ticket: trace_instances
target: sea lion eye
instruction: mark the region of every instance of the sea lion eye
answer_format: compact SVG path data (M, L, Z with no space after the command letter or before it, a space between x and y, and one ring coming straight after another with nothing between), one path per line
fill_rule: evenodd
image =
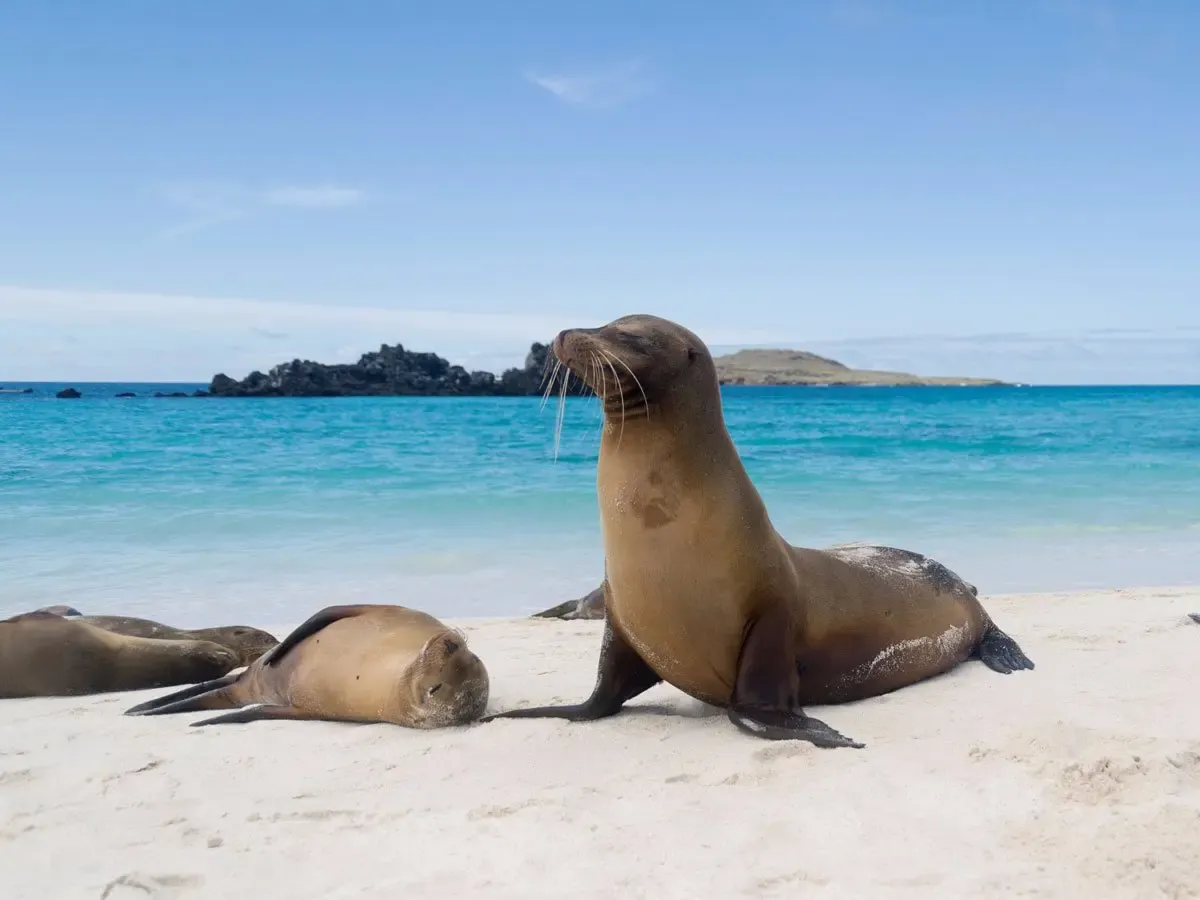
M438 683L429 688L427 692L427 698L435 694L441 689L443 685L442 683Z

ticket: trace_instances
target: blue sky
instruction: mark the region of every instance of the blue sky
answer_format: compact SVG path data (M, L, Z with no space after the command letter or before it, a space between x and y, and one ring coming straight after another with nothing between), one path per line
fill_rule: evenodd
M713 345L778 344L831 351L856 364L1049 381L1200 381L1200 4L1031 0L828 0L824 2L485 2L395 3L213 0L189 4L8 0L0 10L0 378L206 379L219 368L237 376L297 355L332 361L396 340L487 369L517 362L531 340L638 310L683 320Z

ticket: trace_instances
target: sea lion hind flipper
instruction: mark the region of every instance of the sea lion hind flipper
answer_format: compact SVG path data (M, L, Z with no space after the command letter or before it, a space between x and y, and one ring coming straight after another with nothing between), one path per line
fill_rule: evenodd
M1020 670L1031 670L1035 668L1034 664L1021 649L1015 640L990 622L988 627L977 646L975 654L987 667L1001 674L1008 674Z
M610 620L606 618L598 667L597 680L592 693L582 704L515 709L482 718L479 722L487 722L500 718L559 718L574 721L591 721L615 715L624 703L660 683L662 679L640 656L628 642L613 628Z
M728 718L742 731L768 740L804 740L823 748L864 748L863 744L841 734L822 721L805 715L798 702L799 676L796 659L794 622L786 603L774 604L749 627L739 658L735 688L727 712Z
M239 705L229 694L228 689L242 676L242 672L228 674L221 678L190 686L179 691L138 704L126 710L124 714L133 716L170 714L186 712L233 708Z
M263 666L275 666L292 650L309 637L337 621L362 614L368 607L360 605L345 605L328 607L317 612L287 635L284 639L260 658Z
M217 724L242 724L254 721L267 720L303 720L341 722L359 724L382 724L377 720L322 715L286 705L256 704L242 707L232 712L190 723L191 727L199 727Z
M1193 622L1200 624L1200 613L1189 613L1188 616Z

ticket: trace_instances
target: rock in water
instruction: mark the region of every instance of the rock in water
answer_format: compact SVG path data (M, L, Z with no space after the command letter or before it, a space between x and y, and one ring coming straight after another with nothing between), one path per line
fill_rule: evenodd
M57 392L56 397L60 399L76 399L81 398L82 394L77 390L73 388L67 388Z
M268 396L525 396L542 392L550 360L550 346L534 342L522 367L509 369L498 376L487 371L469 371L435 354L407 350L401 345L382 345L378 351L364 354L356 363L329 365L298 359L275 366L266 374L256 371L239 382L224 374L215 375L209 387L210 396L268 397ZM590 394L589 390L575 378L569 391L574 395Z

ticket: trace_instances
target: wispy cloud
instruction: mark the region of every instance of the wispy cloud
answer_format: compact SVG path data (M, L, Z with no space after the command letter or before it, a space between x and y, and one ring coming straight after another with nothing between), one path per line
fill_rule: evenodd
M322 210L343 209L360 205L368 201L367 193L363 189L329 184L305 185L285 185L256 188L221 181L197 181L167 184L159 189L160 199L169 206L183 213L184 217L164 230L163 237L175 237L268 212L273 209L289 209Z
M264 194L265 201L273 206L316 209L342 208L360 205L367 197L361 189L326 185L319 186L287 186L269 189Z
M612 107L620 105L650 91L654 83L642 62L638 61L627 61L595 70L552 73L528 71L524 75L530 83L545 90L563 102L573 106L588 107Z
M153 380L204 381L220 370L237 377L296 357L343 363L383 344L401 342L411 349L433 351L457 363L493 371L522 363L532 341L549 341L560 329L574 325L598 325L626 310L598 310L592 321L525 313L455 312L180 295L49 289L0 285L0 378L30 380ZM769 340L773 332L768 329L705 327L705 323L691 323L706 341L722 344L753 344ZM69 344L66 335L74 335L77 343Z

